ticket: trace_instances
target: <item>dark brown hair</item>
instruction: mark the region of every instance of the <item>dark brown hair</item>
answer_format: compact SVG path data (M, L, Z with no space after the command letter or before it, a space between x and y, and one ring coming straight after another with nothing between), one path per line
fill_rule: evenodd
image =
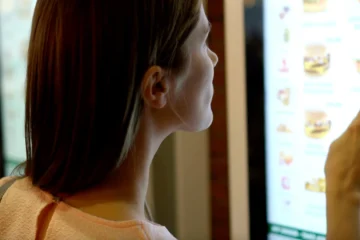
M110 0L38 0L33 19L29 49L27 73L25 130L27 153L27 160L25 164L25 175L30 177L36 186L55 195L59 193L71 194L91 187L103 181L123 161L133 142L143 105L140 90L140 86L143 75L150 66L155 65L171 70L181 69L185 56L182 46L198 22L200 9L200 0L132 0L128 1Z

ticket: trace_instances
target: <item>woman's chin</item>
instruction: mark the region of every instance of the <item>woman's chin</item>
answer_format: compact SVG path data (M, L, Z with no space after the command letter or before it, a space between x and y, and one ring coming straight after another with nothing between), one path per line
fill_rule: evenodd
M207 129L211 126L214 117L213 114L211 107L209 107L207 111L204 113L200 115L199 115L195 118L190 119L187 121L183 121L178 130L189 132L198 132L203 131Z
M205 118L201 121L199 121L200 124L194 129L197 129L192 132L198 132L203 131L209 128L211 125L213 121L213 113L210 107L210 110L207 115L206 118Z

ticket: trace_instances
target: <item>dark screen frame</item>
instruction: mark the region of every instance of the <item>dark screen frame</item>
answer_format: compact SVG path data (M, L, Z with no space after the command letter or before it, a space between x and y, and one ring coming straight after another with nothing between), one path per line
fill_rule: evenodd
M2 109L3 103L3 99L2 88L3 74L2 63L3 59L2 50L2 43L1 41L2 37L1 33L2 33L1 17L0 19L0 178L4 177L5 175L5 166L4 153L3 149L4 147L4 143L3 138L4 140L3 131L3 126L4 128L3 121L3 107Z
M264 13L262 1L257 1L252 7L245 7L245 24L246 76L247 102L248 154L249 184L250 240L264 240L268 238L267 208L266 187L266 153L265 144L266 140L265 129L265 101L264 97L265 93L264 84L265 79L264 72L264 52L263 19Z

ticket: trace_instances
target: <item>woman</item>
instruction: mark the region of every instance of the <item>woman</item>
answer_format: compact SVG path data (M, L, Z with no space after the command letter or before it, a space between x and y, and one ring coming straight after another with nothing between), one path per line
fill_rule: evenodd
M200 0L134 0L130 1L92 0L38 0L34 16L28 59L26 100L26 129L27 159L25 166L25 177L16 181L5 194L0 205L0 239L22 239L175 239L166 229L146 220L144 208L150 164L157 149L164 138L176 130L199 131L208 127L212 121L211 101L213 93L213 69L217 62L217 57L206 45L209 26ZM360 114L344 134L332 144L326 167L327 180L328 240L347 240L359 239L359 216L360 150L357 146L360 134ZM0 185L11 183L8 178L1 180Z
M219 58L207 47L207 38L210 28L201 0L136 0L126 1L104 0L38 0L33 18L28 57L26 99L26 134L27 160L25 164L25 177L16 181L6 192L0 204L0 239L18 239L175 239L165 228L147 221L144 208L151 162L161 142L170 134L176 131L200 131L209 127L213 118L211 103L213 95L213 70ZM3 179L1 185L10 180Z

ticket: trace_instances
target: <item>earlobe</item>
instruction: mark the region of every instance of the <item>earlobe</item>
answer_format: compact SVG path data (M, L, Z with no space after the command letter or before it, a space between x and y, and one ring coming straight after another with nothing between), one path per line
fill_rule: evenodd
M161 109L166 106L167 100L167 96L169 89L168 78L165 70L158 66L151 66L146 72L143 78L141 86L142 95L144 100L145 104L153 108Z

